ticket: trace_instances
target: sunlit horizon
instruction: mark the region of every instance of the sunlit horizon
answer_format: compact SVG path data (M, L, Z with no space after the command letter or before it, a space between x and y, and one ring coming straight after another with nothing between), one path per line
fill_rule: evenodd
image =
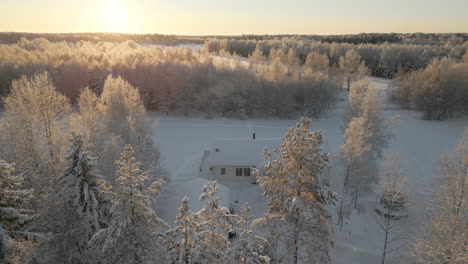
M252 34L316 34L320 35L339 34L371 33L375 32L386 33L395 32L408 33L421 32L426 33L459 32L468 32L468 17L465 13L468 8L468 2L457 0L446 1L432 0L427 1L417 0L411 2L400 0L389 2L364 0L356 1L339 0L328 3L317 1L294 0L287 2L276 0L272 1L260 0L254 2L243 0L232 3L210 0L191 1L185 0L176 0L171 2L140 0L133 1L127 0L72 1L38 0L19 0L0 3L0 32L65 33L81 33L104 32L141 34L152 33L182 35L229 35Z

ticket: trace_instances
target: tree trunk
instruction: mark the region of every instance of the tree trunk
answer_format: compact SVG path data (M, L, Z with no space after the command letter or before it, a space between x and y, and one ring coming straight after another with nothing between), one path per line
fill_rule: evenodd
M358 192L359 185L357 185L355 189L354 205L354 208L357 209Z
M188 257L188 223L186 218L185 220L185 234L184 232L185 238L185 244L184 242L185 250L184 248L185 252L185 264L189 264Z
M298 234L297 230L298 220L298 214L296 211L296 216L294 228L294 239L293 243L294 247L294 259L293 263L296 264L298 263Z
M348 165L345 179L343 187L342 197L341 198L339 214L338 219L338 223L340 226L340 231L342 230L343 222L343 210L344 200L346 196L347 192L348 181L349 181L350 166Z
M386 219L387 219L385 231L385 236L383 252L381 264L384 264L385 262L386 251L388 239L389 227L390 221L389 214Z

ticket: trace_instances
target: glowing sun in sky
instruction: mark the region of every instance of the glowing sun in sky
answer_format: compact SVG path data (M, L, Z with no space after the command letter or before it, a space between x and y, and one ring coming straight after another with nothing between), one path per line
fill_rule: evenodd
M100 14L103 25L104 32L127 32L129 19L128 9L126 5L123 1L119 0L101 0L101 8Z

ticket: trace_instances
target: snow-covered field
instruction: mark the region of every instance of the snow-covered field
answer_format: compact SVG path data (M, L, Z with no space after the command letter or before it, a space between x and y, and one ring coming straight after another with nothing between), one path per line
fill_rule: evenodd
M254 131L258 138L277 138L282 136L288 128L295 124L295 120L240 120L218 119L211 120L167 117L152 112L151 117L157 125L154 135L154 141L159 147L163 157L163 165L170 173L171 182L166 187L165 195L158 200L163 218L169 223L173 223L182 197L189 196L193 211L200 209L201 205L198 200L202 186L208 182L197 175L203 153L216 138L249 138ZM408 221L402 226L407 239L420 225L422 208L428 203L427 189L436 187L434 179L438 158L444 151L452 151L457 140L462 136L464 129L468 124L468 120L428 121L421 120L420 113L407 110L401 110L395 105L386 104L384 114L390 117L398 114L400 122L395 129L395 139L385 154L402 153L404 157L404 170L408 177L407 185L410 200ZM375 200L375 194L371 194L362 202L368 204L367 209L355 212L346 220L342 232L335 224L333 233L334 247L331 251L333 263L376 263L380 261L383 242L383 233L378 227L372 207ZM343 105L339 105L326 117L314 120L313 129L322 130L324 137L323 147L325 152L338 153L343 142L342 127ZM266 208L266 201L257 185L248 184L236 188L232 186L219 188L224 205L228 206L234 198L239 199L241 203L248 202L252 207L252 211L255 217L261 217ZM371 84L377 88L385 99L389 80L370 78ZM342 183L343 176L338 168L332 171L332 182ZM397 254L390 254L388 263L399 263ZM404 238L399 243L405 243Z

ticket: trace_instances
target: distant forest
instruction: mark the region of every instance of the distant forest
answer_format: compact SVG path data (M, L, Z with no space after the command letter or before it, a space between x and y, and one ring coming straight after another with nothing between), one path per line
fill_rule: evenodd
M341 56L345 55L349 50L355 50L365 63L371 75L377 77L392 78L399 74L423 68L433 60L445 57L450 57L458 60L462 58L468 48L467 34L412 35L394 34L360 34L362 35L324 36L319 38L294 36L281 38L255 40L247 37L237 38L213 38L205 41L205 47L209 52L218 53L226 53L248 58L257 50L266 58L271 61L278 57L286 58L290 54L299 58L299 65L305 64L308 55L312 52L327 55L331 67L337 67ZM287 60L283 59L283 63L288 64Z
M9 44L0 44L0 98L9 94L13 80L39 73L47 72L58 90L75 103L82 88L87 87L98 94L102 92L105 79L108 75L119 76L138 88L147 109L159 111L167 114L202 115L209 118L219 116L238 118L260 118L271 117L288 119L304 115L315 117L325 116L337 100L341 87L352 88L352 83L366 75L394 79L391 96L392 100L406 108L422 111L424 119L443 119L466 116L468 112L468 51L467 34L367 34L332 36L265 36L249 35L220 37L212 36L195 37L185 36L113 34L99 33L59 34L0 33L0 40ZM163 49L157 46L140 44L175 45L185 43L204 43L204 49L175 48Z
M196 43L203 44L204 38L200 37L180 36L156 34L135 34L113 33L32 33L10 32L0 32L0 44L16 44L22 38L30 40L37 38L42 38L52 42L59 42L64 41L74 43L81 41L96 42L120 42L128 40L132 40L138 43L142 43L166 45L175 45L185 43Z
M155 44L174 45L184 43L197 43L202 44L205 40L214 38L248 40L268 40L288 38L294 37L299 39L319 41L326 43L374 44L389 43L424 44L443 45L449 41L455 40L461 42L468 41L468 33L410 33L406 34L398 33L366 33L343 35L250 35L228 36L217 36L213 35L203 36L165 35L163 34L136 34L114 33L38 33L16 32L0 32L0 43L9 44L15 44L23 37L30 40L36 38L43 38L53 42L62 41L72 42L85 41L98 42L96 41L117 42L132 40L138 43L148 43Z

